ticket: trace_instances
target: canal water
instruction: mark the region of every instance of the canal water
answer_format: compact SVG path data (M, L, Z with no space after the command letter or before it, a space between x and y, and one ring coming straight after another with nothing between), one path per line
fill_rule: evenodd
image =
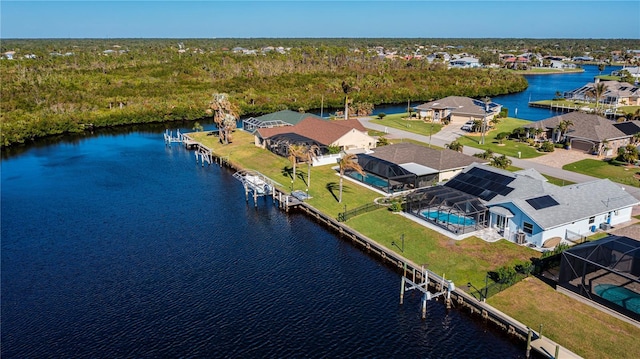
M301 214L284 214L268 199L260 199L258 207L244 201L243 189L226 168L197 166L193 154L179 146L165 147L161 136L165 125L134 126L125 131L99 130L95 136L66 138L3 152L1 167L1 358L227 357L231 358L270 357L359 358L389 357L432 358L524 358L524 344L514 341L475 318L455 309L447 311L440 302L429 302L427 320L420 318L420 296L413 292L399 305L400 274ZM594 74L588 65L584 74L532 76L526 92L493 100L520 111L518 117L536 120L546 117L526 113L526 101L552 98L556 91L567 91L592 80ZM404 111L402 106L388 106L375 111L391 113Z
M553 99L558 91L562 93L568 91L576 89L590 82L593 82L595 77L601 74L607 75L622 68L621 66L607 66L601 73L596 65L583 65L584 72L559 74L529 75L525 76L529 84L528 88L522 92L514 94L498 96L493 97L492 101L502 105L509 110L509 116L527 120L538 121L562 114L562 112L558 112L547 109L529 107L528 103L534 101L549 100ZM407 103L393 105L385 105L377 106L374 110L373 114L384 113L389 114L407 112ZM421 104L424 102L411 102L412 108Z
M429 302L427 320L421 320L419 294L408 295L403 306L399 305L400 274L303 215L282 213L269 199L259 199L258 209L244 200L243 188L227 169L214 166L197 166L193 154L179 146L165 147L160 131L139 131L123 134L107 134L27 149L19 155L3 157L1 174L2 358L91 358L226 357L231 358L334 357L515 358L525 356L524 344L512 340L459 310L446 310L441 302Z

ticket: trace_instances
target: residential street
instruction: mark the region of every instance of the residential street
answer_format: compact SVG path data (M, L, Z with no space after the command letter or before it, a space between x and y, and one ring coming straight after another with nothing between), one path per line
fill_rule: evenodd
M577 183L596 180L597 178L561 169L563 165L585 158L596 158L593 156L581 153L577 151L557 150L556 151L534 159L521 159L509 157L512 161L513 166L524 168L532 168L543 174ZM387 138L406 138L426 143L430 143L435 146L444 147L460 136L465 135L466 131L460 129L460 125L454 124L446 126L439 132L431 136L417 134L397 129L376 124L370 122L371 117L360 117L359 121L367 128L388 133ZM481 149L464 146L463 153L470 155L483 152ZM634 187L626 187L625 189L632 195L640 200L640 188ZM640 212L640 208L636 207L636 209Z

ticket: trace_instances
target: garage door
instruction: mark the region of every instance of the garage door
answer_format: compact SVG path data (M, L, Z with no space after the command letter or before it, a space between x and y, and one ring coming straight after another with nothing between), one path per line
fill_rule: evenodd
M571 149L580 151L589 152L591 151L594 145L590 142L582 140L574 139L571 143Z

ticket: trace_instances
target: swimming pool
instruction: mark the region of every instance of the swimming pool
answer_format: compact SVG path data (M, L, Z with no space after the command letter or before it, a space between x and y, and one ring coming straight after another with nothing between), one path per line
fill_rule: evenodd
M599 284L594 287L594 292L601 297L622 307L636 313L640 314L640 294L623 287L619 287L612 284Z
M448 213L439 211L424 211L420 213L425 217L434 220L446 222L450 224L455 224L467 226L471 226L475 225L476 221L471 218Z
M349 175L353 178L366 184L368 184L378 188L387 188L388 186L388 181L382 178L368 173L363 176L359 174L360 173L353 171L355 172L350 172Z

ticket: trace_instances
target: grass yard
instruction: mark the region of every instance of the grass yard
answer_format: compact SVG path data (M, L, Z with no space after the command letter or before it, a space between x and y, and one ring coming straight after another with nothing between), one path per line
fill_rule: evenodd
M429 229L399 214L395 214L384 208L349 219L346 224L379 243L411 260L418 265L424 264L426 268L455 282L457 286L465 286L468 281L478 287L484 287L485 273L504 265L512 265L520 261L529 260L533 257L539 258L540 253L524 246L519 246L505 240L492 243L486 242L476 237L472 237L459 241L454 240ZM404 253L391 243L401 244L400 237L404 233Z
M512 118L500 119L496 127L485 133L485 144L481 146L480 142L482 137L481 133L472 133L458 138L458 142L466 146L472 147L484 150L490 149L497 154L503 154L508 156L517 158L520 151L520 158L533 158L543 155L534 148L523 142L519 142L512 140L504 140L502 145L495 138L498 133L505 132L511 133L514 129L532 123L530 121Z
M436 123L431 123L424 120L415 118L407 119L407 113L402 113L398 114L387 115L381 120L377 119L377 117L372 116L372 120L370 122L380 125L394 128L422 135L436 134L442 129L443 125Z
M500 293L491 297L487 300L489 304L506 313L537 331L543 325L542 334L585 358L636 358L640 350L640 328L636 327L558 292L543 282L533 277L529 277Z
M291 191L292 165L290 161L267 150L257 148L254 144L254 139L252 135L243 131L236 131L233 136L233 143L226 145L220 144L217 136L208 136L206 132L191 134L193 138L213 150L215 154L224 157L228 156L229 161L245 169L258 171L275 181L281 184L281 188L287 191ZM312 198L306 202L325 213L337 217L338 213L344 211L344 207L353 208L372 202L379 194L347 179L343 179L343 198L342 203L338 203L340 178L331 166L311 167L309 194ZM292 189L306 191L308 180L307 176L308 166L304 163L298 163L296 167L296 175Z
M619 183L636 187L640 187L640 180L634 176L640 172L640 168L636 166L631 166L621 165L600 160L588 159L583 160L565 165L563 169L599 178L608 178L611 180Z

